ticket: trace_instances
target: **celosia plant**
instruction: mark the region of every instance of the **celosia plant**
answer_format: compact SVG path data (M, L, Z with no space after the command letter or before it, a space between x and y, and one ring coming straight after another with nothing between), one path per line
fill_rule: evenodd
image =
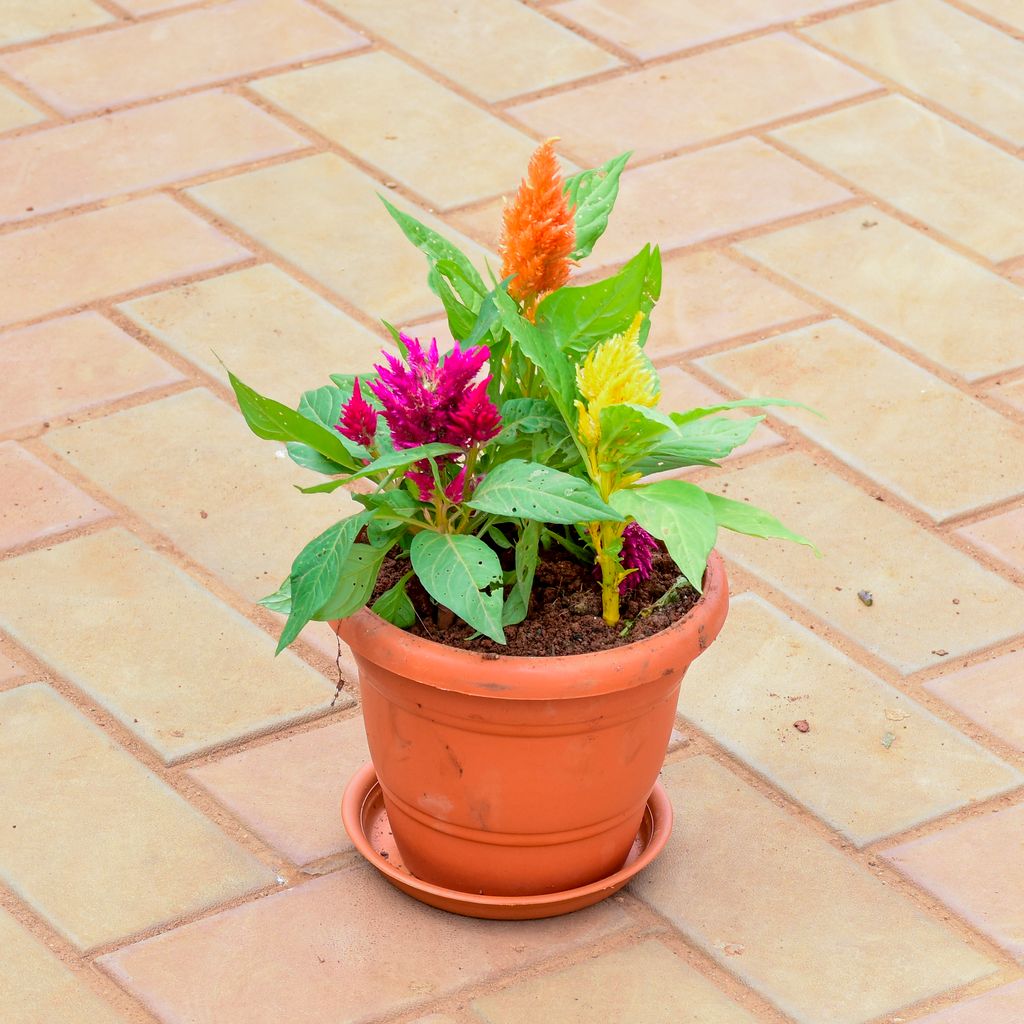
M371 605L374 611L402 628L413 624L415 613L405 588L414 574L438 606L441 619L459 616L475 630L501 644L505 628L528 617L532 584L541 549L557 543L592 566L608 628L618 627L620 597L648 576L663 545L684 579L699 591L718 528L809 543L757 508L709 493L688 480L646 477L693 465L713 466L748 438L763 416L734 419L716 415L735 407L790 403L760 397L679 412L661 411L659 374L643 351L662 280L659 250L647 245L618 272L585 286L570 285L571 270L590 253L607 224L628 154L563 181L552 146L548 142L536 151L517 194L506 207L500 248L502 279L487 284L466 256L445 238L383 200L401 230L428 258L428 282L445 307L455 346L447 352L389 326L398 351L385 351L373 375L332 377L332 383L304 394L296 410L259 395L231 375L232 386L251 429L261 437L285 442L294 462L332 478L303 492L325 493L362 479L370 482L351 494L364 508L332 525L300 552L284 585L262 603L289 615L278 649L290 644L309 619L331 620L351 615L371 599L382 562L389 556L408 563L408 571Z

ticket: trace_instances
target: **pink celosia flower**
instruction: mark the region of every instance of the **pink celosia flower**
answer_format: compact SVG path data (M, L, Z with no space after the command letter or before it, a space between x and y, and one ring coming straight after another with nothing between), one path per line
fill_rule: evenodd
M487 377L464 393L450 416L445 438L446 442L466 448L474 444L481 444L492 439L500 432L501 424L500 413L487 395L487 386L491 378Z
M349 401L342 407L340 420L334 428L345 437L360 445L367 446L373 441L377 426L377 413L361 395L360 384L358 377L354 381L353 393Z
M658 541L635 521L626 525L622 538L621 562L624 568L636 570L624 578L619 585L620 595L628 592L650 577L653 566L653 556L659 552Z

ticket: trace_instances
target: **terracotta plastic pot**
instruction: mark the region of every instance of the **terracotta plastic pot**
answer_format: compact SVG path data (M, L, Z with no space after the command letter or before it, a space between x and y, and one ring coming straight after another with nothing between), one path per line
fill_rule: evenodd
M332 625L351 648L359 668L363 713L369 746L396 844L408 869L419 878L457 891L502 896L535 895L573 889L616 872L627 858L664 759L675 716L679 685L688 666L717 636L727 614L728 590L722 560L711 552L701 600L684 618L652 637L608 651L564 657L534 658L480 655L412 636L365 610Z

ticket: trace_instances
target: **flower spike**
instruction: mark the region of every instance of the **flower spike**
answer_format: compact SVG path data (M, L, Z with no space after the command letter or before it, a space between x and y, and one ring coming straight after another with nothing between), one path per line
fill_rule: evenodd
M341 417L334 429L350 440L365 447L370 445L374 439L377 427L377 412L362 396L358 376L355 380L352 396L341 411Z

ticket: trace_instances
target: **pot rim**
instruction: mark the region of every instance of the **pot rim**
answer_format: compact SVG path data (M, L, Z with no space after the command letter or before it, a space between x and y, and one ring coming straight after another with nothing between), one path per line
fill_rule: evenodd
M505 655L467 651L410 634L365 608L346 618L329 623L358 657L405 678L413 670L417 680L435 688L483 698L512 699L546 699L554 697L584 697L629 689L649 681L652 665L680 661L680 646L692 649L687 663L709 646L721 629L728 607L728 586L723 562L717 550L710 551L701 598L681 619L654 635L607 650L552 657Z

